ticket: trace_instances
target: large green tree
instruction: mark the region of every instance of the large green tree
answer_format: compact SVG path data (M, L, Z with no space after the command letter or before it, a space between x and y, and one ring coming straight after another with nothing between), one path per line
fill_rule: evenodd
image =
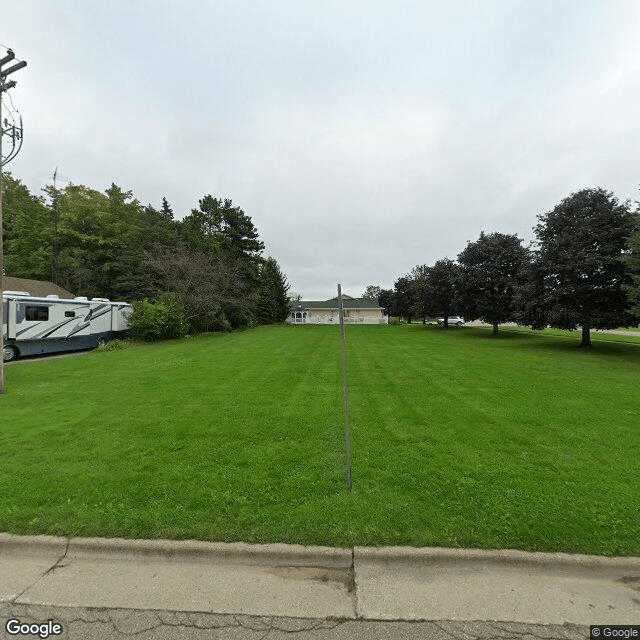
M416 314L423 318L423 324L426 324L427 319L431 312L431 299L429 289L429 282L428 277L430 269L427 265L418 265L411 270L410 277L413 284L414 292L414 306Z
M627 289L630 306L629 310L635 317L640 317L640 203L639 203L634 217L635 223L635 230L629 239L630 254L625 259L625 263L629 270L632 282Z
M257 258L264 249L264 243L259 240L258 233L250 217L243 212L239 207L235 207L230 199L219 199L207 194L200 200L198 209L192 209L191 214L182 220L182 229L185 237L198 248L215 248L222 247L251 258Z
M105 234L104 226L108 216L109 202L107 197L98 191L82 185L69 185L60 191L58 199L59 212L57 238L57 283L78 295L93 296L107 296L107 292L103 291L100 285L103 280L101 270L102 252L106 249L107 241L103 239Z
M516 311L516 291L525 275L529 260L528 252L522 245L522 240L515 235L496 233L486 235L483 231L477 241L468 243L466 248L458 255L459 272L458 289L461 310L467 319L474 320L479 318L493 326L493 333L498 334L498 324L514 320Z
M381 290L380 286L374 285L368 285L365 289L364 294L363 292L362 298L367 299L377 300L380 294Z
M395 297L395 291L391 289L381 289L381 290L378 296L378 302L379 306L383 307L385 315L390 316L395 316L399 315L396 308Z
M4 268L7 276L50 280L52 273L53 258L52 249L52 223L51 212L42 197L33 196L21 180L12 177L9 172L3 175L3 228L4 250Z
M178 232L179 223L173 219L173 211L164 197L159 210L149 204L139 210L137 226L133 227L129 236L126 252L131 258L131 268L120 272L116 284L119 297L126 299L141 299L154 296L160 286L161 276L151 265L148 258L168 255L177 250L183 245Z
M394 284L394 312L400 316L406 318L408 323L411 323L412 314L414 313L415 297L415 291L413 286L413 282L410 276L399 277Z
M6 173L4 183L4 232L6 273L18 277L52 280L78 295L131 300L166 300L166 294L172 294L181 304L192 332L246 327L261 322L279 322L289 314L288 284L276 261L260 257L264 246L250 217L228 199L223 200L207 195L183 222L175 222L169 202L164 197L160 209L141 205L131 192L113 184L103 193L84 185L69 185L61 190L50 186L44 190L48 197L33 197L23 183Z
M431 314L443 316L443 327L448 328L448 318L453 315L456 309L457 297L458 265L447 257L438 261L426 271L425 294L428 304L427 308Z
M141 222L141 207L130 191L126 192L113 183L103 194L83 185L70 185L57 193L57 260L56 279L59 284L72 291L82 295L115 298L124 297L129 299L135 296L136 290L134 284L137 274L142 267L143 252L140 242Z
M159 299L165 294L170 294L180 300L192 333L228 330L247 327L255 323L258 295L257 291L248 284L243 277L244 264L241 258L221 251L204 251L190 247L184 246L167 253L161 253L149 256L146 261L146 266L157 275L158 290L153 298Z
M520 322L536 328L550 326L574 331L580 325L582 334L580 346L591 346L590 330L630 326L637 322L629 312L628 286L633 284L623 259L629 252L628 238L634 230L633 215L627 203L620 204L613 194L601 188L592 188L573 193L548 213L538 216L539 224L534 228L538 243L538 249L532 265L530 277L522 292L522 307L519 314Z
M290 314L289 285L277 262L274 258L270 257L260 264L259 272L258 298L256 312L257 321L261 324L279 323L285 321Z
M141 238L142 234L142 214L143 208L131 191L124 191L113 183L105 192L108 199L108 206L102 229L102 249L99 254L99 267L98 272L100 277L98 288L111 298L128 298L139 297L137 278L132 275L141 273L143 257Z

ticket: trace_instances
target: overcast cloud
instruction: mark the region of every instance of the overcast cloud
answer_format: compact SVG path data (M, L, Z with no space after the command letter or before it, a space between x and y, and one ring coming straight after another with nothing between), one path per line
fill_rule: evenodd
M72 181L104 191L113 182L157 207L165 195L180 219L206 194L230 198L252 218L270 255L277 259L294 290L308 300L333 297L339 281L347 294L360 295L368 283L388 288L413 267L456 255L482 232L516 233L529 242L537 215L548 211L576 189L602 186L623 199L637 200L640 177L640 3L635 0L505 0L441 1L167 0L58 0L13 0L0 8L0 43L29 64L14 76L19 85L9 93L26 124L23 151L7 168L37 194L55 168Z

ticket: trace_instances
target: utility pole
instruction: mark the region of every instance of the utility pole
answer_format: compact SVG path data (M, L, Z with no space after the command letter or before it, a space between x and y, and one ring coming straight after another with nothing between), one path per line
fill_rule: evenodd
M3 166L16 156L22 144L22 121L18 130L15 125L9 127L7 121L3 126L2 115L2 97L5 92L16 86L16 82L6 80L9 75L28 65L26 61L19 61L8 67L4 67L15 59L15 53L9 48L6 54L0 61L0 297L2 299L4 270L3 235L2 206L2 182ZM2 349L0 360L0 394L4 392L4 328L0 324L0 342ZM2 146L2 141L5 134L5 126L13 141L13 146L6 159L3 155ZM20 140L20 143L16 151L16 140ZM4 303L2 307L4 317Z

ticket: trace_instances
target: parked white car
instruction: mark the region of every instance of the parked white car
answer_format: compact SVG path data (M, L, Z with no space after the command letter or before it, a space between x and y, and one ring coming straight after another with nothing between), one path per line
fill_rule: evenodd
M448 325L460 326L464 324L465 322L464 318L459 316L449 316L448 319ZM438 318L437 323L440 325L444 324L444 318Z

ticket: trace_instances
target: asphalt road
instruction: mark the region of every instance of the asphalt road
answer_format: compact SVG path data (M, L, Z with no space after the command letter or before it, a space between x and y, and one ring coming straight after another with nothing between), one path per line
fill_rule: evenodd
M585 640L589 638L589 627L575 624L552 625L481 621L389 621L320 619L179 612L163 610L142 610L95 608L80 608L0 603L0 620L6 638L26 637L7 634L6 622L12 619L25 623L45 623L50 619L61 626L61 634L48 637L75 640L232 640L480 640L499 639L538 640Z

